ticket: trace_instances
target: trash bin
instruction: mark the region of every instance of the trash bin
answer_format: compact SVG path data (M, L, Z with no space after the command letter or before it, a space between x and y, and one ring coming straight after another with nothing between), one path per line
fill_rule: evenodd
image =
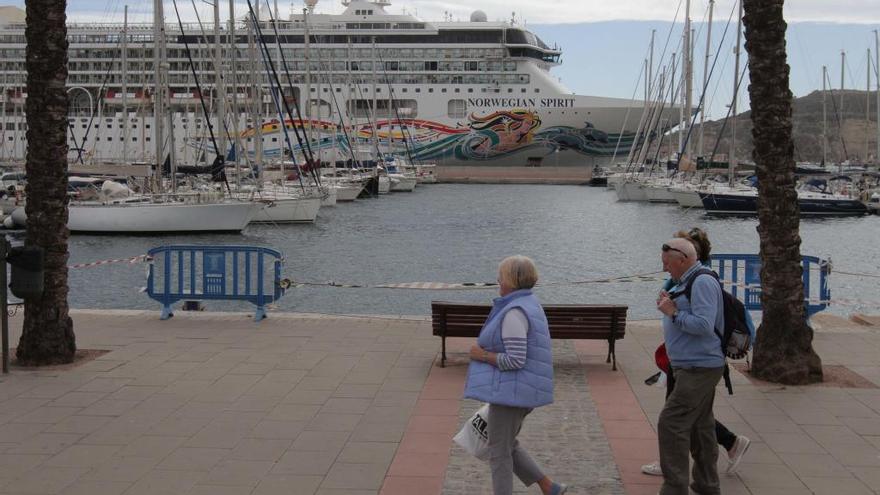
M40 297L43 293L44 281L44 252L42 248L34 246L12 247L7 256L7 262L12 266L10 289L15 296L24 299Z

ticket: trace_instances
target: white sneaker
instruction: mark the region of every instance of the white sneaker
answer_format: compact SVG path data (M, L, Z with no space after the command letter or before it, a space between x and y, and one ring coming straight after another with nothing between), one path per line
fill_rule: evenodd
M749 438L742 435L738 435L733 446L728 452L729 462L726 472L728 474L734 474L736 471L751 443Z
M641 472L648 475L655 476L663 476L662 470L659 461L652 462L654 463L643 465L641 468Z

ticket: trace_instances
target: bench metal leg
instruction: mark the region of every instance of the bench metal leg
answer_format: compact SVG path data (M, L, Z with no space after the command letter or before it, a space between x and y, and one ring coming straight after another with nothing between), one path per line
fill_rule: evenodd
M171 306L172 305L163 305L160 320L166 320L172 317L173 317L173 312Z
M446 355L446 347L445 336L442 336L441 341L442 339L442 350L441 363L441 367L445 367Z
M265 307L263 306L258 306L254 316L254 320L255 322L259 322L267 317L266 314Z
M615 371L617 370L616 365L615 341L615 340L614 338L608 340L609 346L608 355L605 363L612 363L612 370Z

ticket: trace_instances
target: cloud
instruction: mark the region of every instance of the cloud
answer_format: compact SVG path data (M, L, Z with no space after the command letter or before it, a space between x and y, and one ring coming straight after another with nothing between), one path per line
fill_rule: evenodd
M684 0L628 0L613 2L602 0L544 0L538 1L500 0L396 0L388 11L399 15L404 9L428 21L441 20L448 11L454 19L467 20L473 10L480 9L487 13L489 20L510 20L512 12L516 12L516 18L531 23L577 23L616 20L651 20L672 21L678 9L684 10ZM880 11L877 7L877 0L797 0L785 2L785 17L788 22L821 22L871 24L880 24ZM108 21L121 19L123 0L76 0L68 2L68 13L71 19L79 21ZM298 12L303 6L302 1L278 0L282 18L288 16L291 10ZM692 18L697 21L703 18L708 7L708 0L692 0ZM322 0L316 11L324 13L341 13L343 8L338 1ZM178 0L178 7L184 20L195 20L190 0ZM716 12L730 12L734 6L734 0L716 0ZM196 0L200 16L210 18L212 8L200 0ZM236 0L236 11L240 17L246 12L246 1ZM166 16L173 16L172 1L165 0ZM228 13L228 2L221 1L221 17L226 18ZM151 12L151 4L144 5L140 10ZM14 3L24 6L22 0Z

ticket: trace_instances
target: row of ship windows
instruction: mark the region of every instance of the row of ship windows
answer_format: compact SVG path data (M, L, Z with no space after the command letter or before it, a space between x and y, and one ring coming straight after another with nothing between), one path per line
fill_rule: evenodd
M380 72L386 71L443 72L451 71L458 72L466 71L475 72L516 72L516 62L484 61L469 60L443 61L430 60L426 61L406 61L392 60L376 62L375 69ZM339 71L374 71L374 63L369 60L343 61L313 61L308 64L304 61L288 60L286 66L289 71L304 71L308 68L315 72L328 70ZM122 71L122 64L119 60L109 64L105 62L71 61L68 65L69 71ZM188 60L169 61L169 71L191 71L192 67ZM152 72L152 62L142 63L128 63L130 72ZM0 70L10 71L26 69L23 61L15 62L0 62ZM197 72L214 72L214 64L208 60L194 63ZM239 67L239 72L248 72L247 67Z
M413 59L421 61L427 59L431 60L450 59L500 59L506 54L503 48L378 48L320 48L312 47L308 56L314 60L350 60L354 59L375 60L398 60ZM115 59L120 62L122 58L122 49L118 47L98 48L68 49L69 60L94 59ZM129 47L127 51L129 60L133 63L152 65L153 53L152 48ZM0 50L0 60L25 60L25 49L4 48ZM306 53L305 48L282 48L281 53L288 62L305 59ZM190 53L194 60L213 60L216 54L213 48L191 48ZM185 49L168 48L165 59L172 61L186 61L189 57ZM245 48L237 48L234 55L240 60L249 60L251 56L250 50ZM228 60L233 57L230 48L223 48L221 58ZM270 45L270 54L273 60L278 58L278 51Z
M504 84L525 85L531 83L530 74L474 74L452 75L397 74L377 77L376 84L382 85L391 84L402 85L461 84L492 84L499 85ZM121 75L115 75L108 77L92 74L85 74L69 73L68 84L73 85L84 85L93 84L122 86L123 81ZM332 79L325 74L320 74L312 77L311 84L356 85L372 85L374 79L361 76L353 77L343 74L332 75ZM169 84L177 86L182 85L193 85L193 78L188 74L170 74L167 79ZM146 84L152 85L153 78L149 76L137 75L129 75L126 82L131 86L136 86ZM304 74L291 74L290 83L304 85L307 78ZM211 74L199 78L201 84L207 86L213 86L215 81ZM287 83L287 76L279 75L283 83ZM10 77L10 82L15 84L14 80ZM226 85L233 85L227 80ZM262 84L267 85L264 79ZM237 82L242 85L242 80ZM246 84L250 86L249 80Z

